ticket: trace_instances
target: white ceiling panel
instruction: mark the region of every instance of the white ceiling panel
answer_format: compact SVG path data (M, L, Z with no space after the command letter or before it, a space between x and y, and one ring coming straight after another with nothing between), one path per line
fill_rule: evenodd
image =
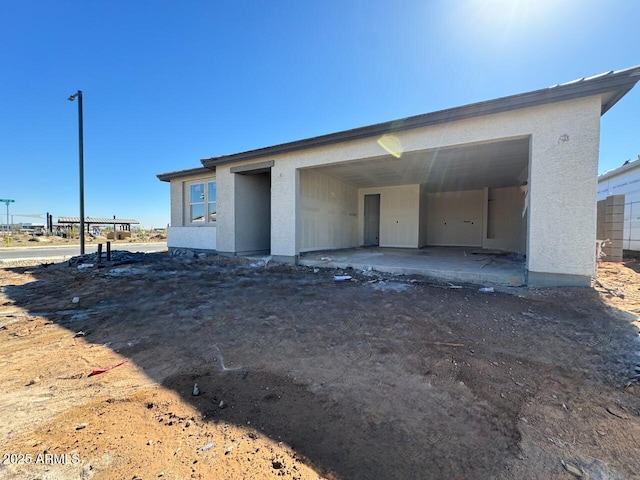
M406 153L399 158L390 155L317 167L322 173L338 178L356 187L361 188L410 184L425 184L429 192L479 189L485 187L499 187L519 185L528 177L527 173L529 156L529 137L503 141L460 146Z

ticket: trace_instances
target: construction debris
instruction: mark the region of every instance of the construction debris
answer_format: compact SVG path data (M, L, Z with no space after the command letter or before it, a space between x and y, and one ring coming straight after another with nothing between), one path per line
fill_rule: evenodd
M94 369L89 375L89 376L93 376L101 374L113 369L124 364L129 361L126 358L121 361L108 367L103 368L99 369Z
M350 280L352 280L353 277L348 275L334 275L334 281L337 282L342 282Z

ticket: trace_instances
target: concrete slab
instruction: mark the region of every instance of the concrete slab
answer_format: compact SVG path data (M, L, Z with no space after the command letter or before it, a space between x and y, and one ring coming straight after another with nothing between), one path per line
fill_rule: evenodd
M374 270L388 273L421 275L439 280L484 285L520 286L525 284L525 262L514 255L476 248L446 247L428 247L419 249L382 248L380 247L364 247L360 248L304 253L300 255L298 264L312 267L337 268L345 268L349 267L362 270Z

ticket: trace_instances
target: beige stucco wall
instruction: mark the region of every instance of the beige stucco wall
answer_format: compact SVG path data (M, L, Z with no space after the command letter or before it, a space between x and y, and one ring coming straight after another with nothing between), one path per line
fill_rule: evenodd
M262 250L265 245L270 244L272 249L271 237L273 233L274 215L274 195L273 191L274 175L272 170L270 180L271 184L270 205L262 200L267 193L263 175L232 174L228 165L216 169L217 179L218 210L217 217L217 250L222 253L234 253L257 250ZM243 213L249 211L254 207L260 211L256 213L262 217L262 222L255 223L255 216L250 214L246 215ZM252 191L252 187L257 187L256 192ZM256 162L244 162L250 164ZM268 211L270 206L270 217Z
M529 186L527 265L529 272L554 273L567 275L590 276L595 273L596 193L597 166L598 162L600 125L600 102L597 96L555 105L550 111L535 122L531 142Z
M217 181L215 172L210 172L212 174L188 176L170 180L171 206L171 225L167 232L167 244L169 248L189 248L199 250L216 250L216 243L217 222L211 223L207 222L195 224L190 224L187 222L188 216L187 210L189 207L187 186L192 182L197 181L201 181L204 183L211 181Z
M167 244L168 248L186 248L196 250L201 250L216 251L216 226L210 226L194 227L190 226L186 227L174 226L169 226L167 234Z
M419 241L419 218L420 184L396 186L358 189L358 241L361 246L364 242L364 196L368 194L380 194L380 225L379 246L384 247L400 247L417 248Z
M447 192L428 194L427 206L428 214L428 228L427 241L430 246L465 246L478 247L482 246L483 222L483 190L474 190L472 191Z
M240 174L234 175L233 179L235 184L235 241L234 252L245 253L264 251L270 251L271 220L270 197L270 179L268 173L246 175Z
M217 206L218 210L217 215L217 251L229 253L235 252L235 195L234 174L231 173L227 165L223 168L216 168L217 196Z
M395 133L405 152L490 141L526 136L530 137L528 241L527 246L527 266L529 271L545 274L593 275L595 267L595 218L596 179L599 141L600 97L596 96L540 106ZM218 250L233 252L234 220L233 201L235 197L232 177L229 168L273 159L271 203L271 251L274 256L294 257L301 251L299 206L300 169L328 164L386 155L374 137L280 154L249 161L217 166L218 196ZM401 234L415 237L414 246L420 244L419 231ZM419 209L417 200L413 212L417 229ZM359 193L359 218L361 218L361 202ZM416 185L416 200L420 189ZM363 234L360 224L357 233Z
M177 178L170 181L171 207L171 226L186 226L188 223L188 215L187 210L189 205L188 198L189 193L187 187L190 183L198 181L205 183L211 181L217 181L216 174L212 171L210 174L202 175L194 175ZM192 224L196 227L203 226L211 226L210 222L202 224Z
M295 167L295 163L278 161L272 169L272 190L271 205L272 209L271 252L273 256L287 258L295 257L299 252L299 203L300 171Z
M311 169L300 171L300 252L328 249L347 248L358 246L357 222L358 202L358 194L357 189L346 183Z
M182 179L175 179L170 181L171 209L171 226L184 226L184 196L183 192L184 184Z

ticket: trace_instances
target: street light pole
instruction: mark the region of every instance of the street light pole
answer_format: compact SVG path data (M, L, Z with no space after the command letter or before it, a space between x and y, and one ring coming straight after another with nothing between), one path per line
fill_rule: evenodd
M79 90L68 98L69 101L74 101L77 97L78 101L78 112L79 134L79 185L80 207L80 254L85 255L84 219L85 221L84 208L84 170L83 147L83 94L81 90Z

